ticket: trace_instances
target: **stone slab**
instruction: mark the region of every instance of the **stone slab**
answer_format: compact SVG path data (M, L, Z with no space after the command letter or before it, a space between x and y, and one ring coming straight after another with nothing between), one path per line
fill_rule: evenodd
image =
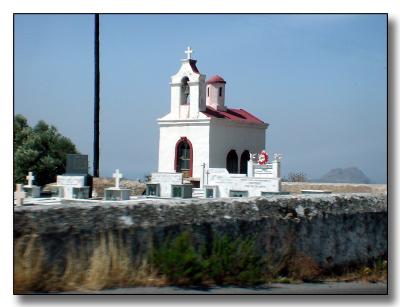
M104 190L104 199L108 201L120 201L129 200L130 198L130 189L124 189L112 188L108 188Z
M90 188L89 186L84 186L82 187L72 187L72 198L77 199L87 199L89 198L89 194Z
M31 185L32 186L26 185L22 187L24 188L23 189L26 194L26 198L39 198L41 193L41 190L39 186Z

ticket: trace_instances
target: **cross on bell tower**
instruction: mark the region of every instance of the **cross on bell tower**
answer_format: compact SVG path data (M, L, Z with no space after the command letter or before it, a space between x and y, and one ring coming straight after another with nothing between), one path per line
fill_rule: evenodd
M186 55L187 53L187 60L190 60L191 59L191 55L193 52L193 51L189 45L185 51Z

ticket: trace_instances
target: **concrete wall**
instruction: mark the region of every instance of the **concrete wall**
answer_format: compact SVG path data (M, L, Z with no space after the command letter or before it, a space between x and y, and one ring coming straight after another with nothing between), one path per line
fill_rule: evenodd
M110 233L116 236L132 247L134 257L140 257L148 252L150 246L155 246L185 231L192 232L194 243L210 244L215 234L256 239L256 247L266 256L279 263L288 252L301 253L313 258L321 267L326 268L365 262L374 258L387 254L387 195L359 194L333 194L322 196L278 196L241 199L191 200L155 200L133 201L129 204L107 203L94 203L74 201L65 201L63 205L47 206L14 207L14 239L35 235L45 248L46 260L50 264L66 261L67 249L73 246L90 254L90 250L95 246L100 233Z

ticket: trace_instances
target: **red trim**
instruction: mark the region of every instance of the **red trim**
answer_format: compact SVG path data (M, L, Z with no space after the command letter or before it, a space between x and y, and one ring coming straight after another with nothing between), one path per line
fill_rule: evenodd
M178 156L178 152L179 144L182 142L186 142L189 144L190 150L190 165L189 176L192 177L193 169L193 148L192 144L188 138L186 137L182 137L176 142L175 149L175 163L174 168L177 173L178 169L178 161L179 157Z

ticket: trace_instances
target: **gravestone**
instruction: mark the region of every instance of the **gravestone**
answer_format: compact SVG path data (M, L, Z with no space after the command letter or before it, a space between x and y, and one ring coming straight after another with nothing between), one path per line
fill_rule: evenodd
M112 177L115 178L115 187L107 188L104 191L104 198L105 200L116 201L129 200L130 198L130 190L128 189L124 189L120 188L120 180L123 176L122 172L121 174L118 168L115 172Z
M33 185L33 179L34 181L35 177L32 172L29 172L27 177L25 178L28 180L28 184L23 186L23 189L26 194L26 198L39 198L41 193L40 188L39 186Z
M81 198L85 199L91 197L92 185L92 177L88 173L88 155L74 154L67 154L66 173L62 175L57 176L57 183L56 187L63 186L63 191L58 191L57 193L59 197L63 197L68 199L77 198Z
M182 184L183 177L181 173L158 172L151 174L151 182L146 183L146 185L149 185L148 192L157 195L148 195L151 196L168 197L166 198L172 197L172 192L171 185L175 184L177 185Z
M71 175L87 175L88 173L88 155L76 154L67 154L66 167L66 174Z
M172 198L192 198L192 191L193 185L191 184L172 184L171 187L171 194Z
M14 193L15 204L18 206L19 206L23 205L23 201L26 196L26 194L23 190L22 184L17 184L16 187L16 191Z
M208 198L217 198L218 196L218 186L204 185L205 193L205 197Z

